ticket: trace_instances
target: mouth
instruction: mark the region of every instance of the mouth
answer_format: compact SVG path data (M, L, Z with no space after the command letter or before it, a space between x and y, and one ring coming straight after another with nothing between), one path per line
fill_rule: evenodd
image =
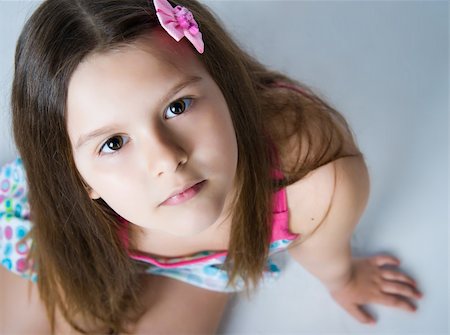
M206 183L206 179L192 186L184 191L173 196L167 199L162 203L158 206L171 206L180 204L185 202L191 199L197 195L203 188L203 187Z

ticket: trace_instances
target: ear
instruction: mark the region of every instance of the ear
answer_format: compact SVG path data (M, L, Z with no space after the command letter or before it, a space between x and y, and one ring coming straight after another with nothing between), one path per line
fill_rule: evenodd
M89 186L87 184L83 179L83 184L91 199L95 200L101 197L100 196L95 190L94 190Z
M89 196L91 199L95 200L100 198L100 195L95 191L89 188L88 190Z

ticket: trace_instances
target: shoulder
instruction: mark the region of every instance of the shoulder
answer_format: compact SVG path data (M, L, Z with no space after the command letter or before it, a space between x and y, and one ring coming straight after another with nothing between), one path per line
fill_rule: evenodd
M368 169L362 156L356 157L343 157L323 165L307 174L305 177L290 185L286 188L289 213L289 228L291 232L301 234L301 236L309 236L325 218L331 207L332 203L340 203L341 205L346 202L350 208L360 209L364 207L367 201L369 190L369 178Z

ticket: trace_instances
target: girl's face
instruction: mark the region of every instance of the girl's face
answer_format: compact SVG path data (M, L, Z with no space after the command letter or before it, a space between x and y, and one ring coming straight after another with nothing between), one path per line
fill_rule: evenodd
M148 232L156 230L179 236L194 235L212 226L228 213L228 206L235 188L234 181L238 157L236 137L227 104L218 86L194 55L185 38L178 43L162 30L153 33L152 48L142 40L120 51L92 55L77 67L69 83L67 106L67 126L76 165L81 175L90 188L90 198L101 198L117 213L130 222L143 228ZM200 192L189 200L174 206L161 205L172 193L193 182L206 180Z

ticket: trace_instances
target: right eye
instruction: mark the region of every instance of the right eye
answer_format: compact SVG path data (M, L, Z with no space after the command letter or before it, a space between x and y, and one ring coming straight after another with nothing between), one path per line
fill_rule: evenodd
M124 143L123 138L124 137L120 135L116 135L108 139L101 147L99 151L99 155L104 155L102 154L110 155L114 154L118 151L120 150ZM105 151L102 149L106 149L110 151Z

